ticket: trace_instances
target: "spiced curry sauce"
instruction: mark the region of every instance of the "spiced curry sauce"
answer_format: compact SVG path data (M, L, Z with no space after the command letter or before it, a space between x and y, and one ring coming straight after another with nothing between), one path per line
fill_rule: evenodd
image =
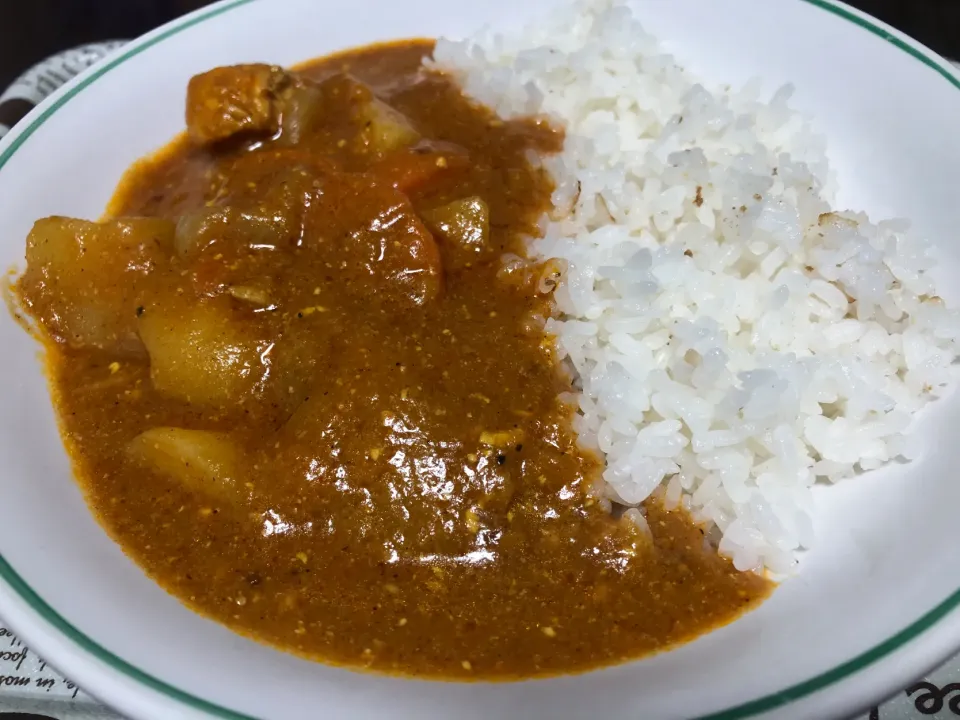
M573 409L558 399L569 387L541 325L552 309L543 285L551 269L501 260L504 253L522 254L522 236L537 233L537 219L549 206L551 182L528 162L528 152L554 152L562 137L541 122L502 120L465 99L452 81L420 68L430 42L378 45L309 64L291 75L261 66L218 70L190 83L187 136L131 169L102 225L57 219L41 221L28 242L28 269L17 286L24 305L49 335L48 354L63 431L90 503L115 539L157 582L194 609L256 639L323 661L428 677L505 679L588 669L653 652L730 620L768 595L770 584L704 549L703 535L684 515L650 504L646 510L653 540L611 515L586 493L601 469L596 458L577 449L570 424ZM57 242L71 246L72 269L58 267Z

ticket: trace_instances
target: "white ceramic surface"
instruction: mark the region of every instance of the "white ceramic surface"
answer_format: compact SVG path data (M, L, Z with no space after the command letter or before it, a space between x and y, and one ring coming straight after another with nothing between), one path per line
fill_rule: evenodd
M7 519L0 526L0 612L29 644L80 685L134 718L305 718L579 718L601 713L608 718L766 717L802 718L846 715L901 687L960 647L960 554L953 550L960 489L953 473L960 459L960 443L951 442L960 423L960 401L952 396L922 418L926 457L912 466L889 469L819 493L818 547L805 558L800 576L785 583L760 610L687 646L654 658L580 676L501 685L415 682L360 674L309 663L250 642L186 610L147 579L99 529L71 480L33 342L4 314L0 314L4 401L0 409L0 503ZM634 0L643 20L691 68L711 81L740 82L759 74L769 85L794 81L797 107L815 114L839 176L842 202L880 217L906 215L942 248L944 278L954 279L960 258L953 231L960 226L960 145L955 138L960 109L960 81L949 64L894 30L829 0ZM488 21L511 24L559 0L404 0L229 0L152 33L50 98L0 143L0 262L22 263L23 239L34 219L51 213L98 217L124 168L181 129L183 90L190 75L218 64L262 60L287 64L356 44L391 38L463 34Z

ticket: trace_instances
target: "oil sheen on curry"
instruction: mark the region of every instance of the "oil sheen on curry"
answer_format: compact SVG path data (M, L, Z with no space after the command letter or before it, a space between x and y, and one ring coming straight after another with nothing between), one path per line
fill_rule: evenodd
M553 312L549 293L556 269L517 260L550 202L551 182L528 158L558 149L563 137L541 121L503 121L465 98L451 80L421 68L428 41L370 47L312 63L293 73L262 64L219 68L192 79L187 90L187 135L131 169L102 222L52 217L38 221L27 240L27 269L16 286L19 299L44 338L63 435L92 509L117 542L153 579L192 608L260 641L324 662L423 677L509 679L586 670L664 649L731 620L769 594L769 581L733 570L685 515L648 503L645 511L652 537L588 492L602 470L596 458L578 448L571 425L570 379L562 374L542 321Z

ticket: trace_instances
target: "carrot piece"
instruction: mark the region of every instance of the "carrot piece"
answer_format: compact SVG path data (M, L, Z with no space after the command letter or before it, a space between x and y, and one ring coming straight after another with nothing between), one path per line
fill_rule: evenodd
M372 167L370 171L375 177L384 181L401 192L411 193L421 189L433 182L464 170L469 166L469 156L461 149L455 146L435 146L427 148L420 146L413 149L391 153Z

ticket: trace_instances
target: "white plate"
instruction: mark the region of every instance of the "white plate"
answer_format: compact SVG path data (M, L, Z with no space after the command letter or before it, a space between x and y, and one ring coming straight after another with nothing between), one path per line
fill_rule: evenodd
M426 683L366 675L309 663L251 642L191 613L147 579L104 534L88 512L70 474L32 341L5 314L0 320L1 365L5 401L0 409L0 500L7 520L0 526L0 611L36 650L83 687L135 718L447 718L622 718L749 717L806 718L848 714L920 675L960 646L960 554L953 549L960 491L954 472L960 461L960 404L952 397L924 416L921 429L927 450L923 461L864 477L820 493L819 541L797 578L786 582L758 612L671 653L586 675L512 684ZM960 79L946 61L892 29L829 0L635 0L642 18L692 70L713 81L741 82L759 73L771 87L788 80L797 85L796 106L815 114L839 176L843 204L866 209L876 218L906 215L943 249L943 274L953 280L960 255L953 233L960 224L960 144L955 140L960 108ZM22 263L23 240L33 220L51 213L98 217L122 172L132 161L163 144L181 128L184 89L189 76L218 64L260 60L288 64L357 44L398 37L464 34L487 21L512 24L557 0L468 2L448 0L272 0L228 0L151 33L49 98L0 143L0 261Z

